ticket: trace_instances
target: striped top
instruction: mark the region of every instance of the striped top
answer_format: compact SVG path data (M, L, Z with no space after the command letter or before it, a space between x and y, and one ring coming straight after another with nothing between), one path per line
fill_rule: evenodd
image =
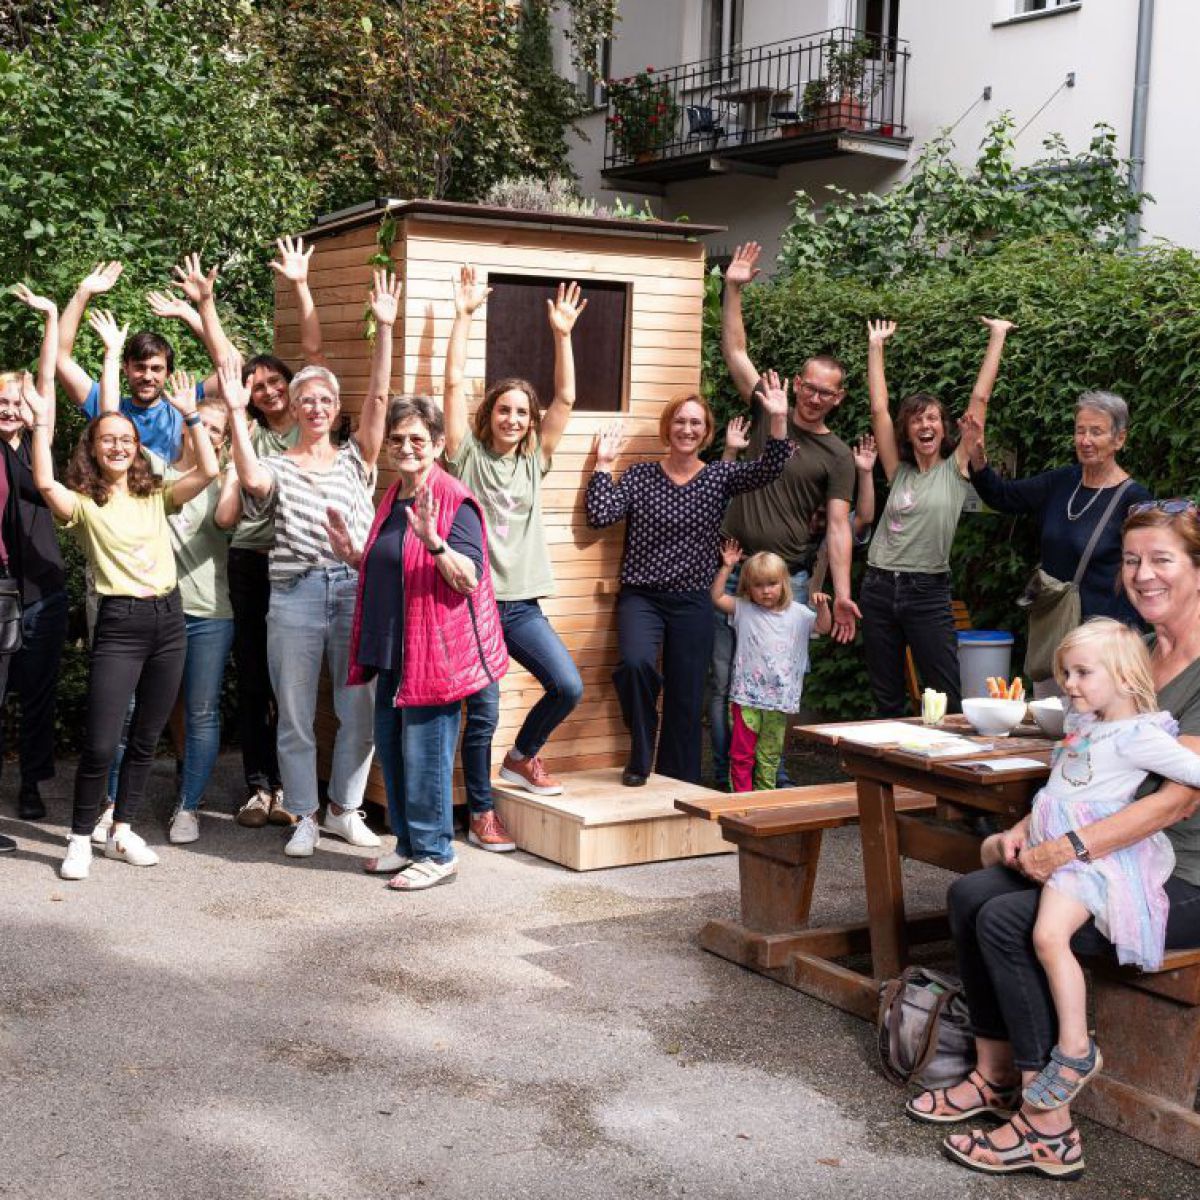
M372 498L374 472L368 469L353 436L339 448L330 470L319 472L301 468L292 457L281 455L264 458L260 463L273 479L270 493L260 500L243 491L243 512L250 518L272 513L275 521L275 536L270 550L269 577L272 584L286 584L312 569L342 565L333 555L326 529L327 508L336 508L345 520L353 542L361 546L367 538L374 514Z

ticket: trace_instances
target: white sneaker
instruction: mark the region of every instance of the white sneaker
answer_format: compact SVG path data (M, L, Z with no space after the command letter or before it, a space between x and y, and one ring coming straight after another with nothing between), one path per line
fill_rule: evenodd
M292 834L284 848L284 854L293 857L311 857L320 843L320 832L315 815L308 815L300 820L294 827Z
M195 811L179 808L172 819L168 834L169 843L177 845L188 844L198 841L200 835L198 817Z
M91 835L91 844L101 848L105 848L114 820L114 805L108 803Z
M105 857L122 861L138 867L147 867L155 865L159 862L157 854L149 848L142 837L130 829L123 829L117 833L111 833L106 842Z
M60 877L67 880L84 880L88 878L92 859L92 848L90 838L85 835L68 835L66 855L60 867Z
M354 846L370 848L377 848L381 846L380 838L367 826L361 809L349 809L338 815L334 813L330 805L321 827L322 831L338 837Z

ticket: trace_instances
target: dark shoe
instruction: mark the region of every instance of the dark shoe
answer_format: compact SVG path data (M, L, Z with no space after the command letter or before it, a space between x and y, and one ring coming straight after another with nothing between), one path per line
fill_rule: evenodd
M263 789L257 789L250 793L246 800L236 814L236 822L243 827L254 828L262 828L267 824L272 800L271 793Z
M17 843L11 838L4 835L0 835L0 854L14 852L17 848Z
M36 821L44 819L47 813L45 805L41 797L36 783L22 784L18 797L18 817L23 820Z
M622 773L621 781L623 786L630 787L637 787L644 786L647 781L647 776L639 773L627 766Z

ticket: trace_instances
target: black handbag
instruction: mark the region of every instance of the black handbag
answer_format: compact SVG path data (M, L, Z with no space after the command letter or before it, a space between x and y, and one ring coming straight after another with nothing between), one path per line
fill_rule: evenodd
M20 650L23 645L23 630L21 588L18 580L8 576L0 576L0 656L10 655Z

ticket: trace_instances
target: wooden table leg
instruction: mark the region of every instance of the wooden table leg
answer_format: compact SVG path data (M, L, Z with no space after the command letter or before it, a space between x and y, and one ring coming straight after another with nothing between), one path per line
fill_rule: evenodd
M908 961L908 952L900 853L892 784L860 776L857 781L860 824L873 973L876 979L892 978L899 974Z

